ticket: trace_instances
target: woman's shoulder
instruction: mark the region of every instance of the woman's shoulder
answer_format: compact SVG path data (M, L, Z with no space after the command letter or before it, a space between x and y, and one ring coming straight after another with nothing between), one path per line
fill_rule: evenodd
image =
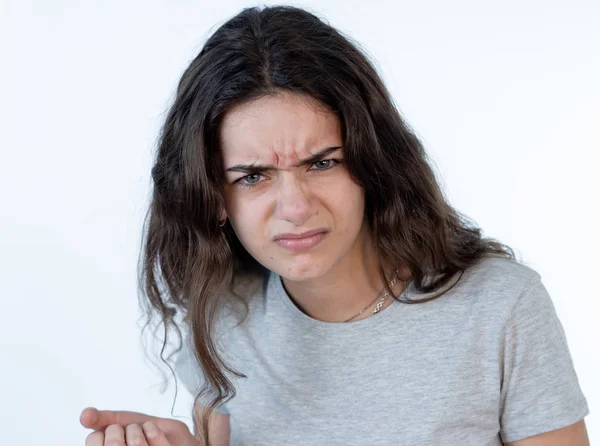
M489 254L479 259L476 264L465 271L464 277L465 283L469 281L472 285L484 283L489 287L495 288L496 287L513 290L521 288L534 279L539 279L540 275L535 269L524 261L497 255L493 255Z
M523 261L498 255L486 254L465 270L457 272L448 282L437 290L424 294L417 294L418 298L428 298L441 292L447 293L453 297L454 301L461 296L467 301L472 301L473 296L481 297L502 294L508 296L515 296L519 294L535 279L540 279L539 273ZM428 277L426 281L428 283L434 278Z
M529 291L542 289L541 276L534 268L521 260L493 255L487 255L478 260L476 264L466 270L457 284L454 296L461 296L467 304L481 307L498 317L502 315L508 316L521 297Z

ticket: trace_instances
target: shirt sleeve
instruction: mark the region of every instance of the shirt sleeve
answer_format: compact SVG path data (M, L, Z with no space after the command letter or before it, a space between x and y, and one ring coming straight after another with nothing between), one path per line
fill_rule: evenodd
M195 398L199 393L201 388L204 383L203 372L201 367L196 360L193 351L191 336L187 334L183 338L182 347L177 356L174 369L176 375L191 395ZM220 405L216 406L215 411L224 414L230 414L225 404L221 403ZM209 394L208 396L203 396L198 399L198 403L207 405L211 402L212 398Z
M500 434L503 442L512 442L568 426L579 421L589 414L587 401L581 390L568 346L564 330L559 320L553 303L537 272L517 300L509 318L504 335L504 350L500 416Z

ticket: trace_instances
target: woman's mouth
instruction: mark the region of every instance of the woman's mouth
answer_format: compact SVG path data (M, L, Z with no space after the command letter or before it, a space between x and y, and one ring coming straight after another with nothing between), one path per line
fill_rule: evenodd
M287 234L281 234L275 237L275 242L282 248L292 251L302 251L310 249L320 243L326 234L327 231L322 229L318 230L309 231L299 234L285 233Z

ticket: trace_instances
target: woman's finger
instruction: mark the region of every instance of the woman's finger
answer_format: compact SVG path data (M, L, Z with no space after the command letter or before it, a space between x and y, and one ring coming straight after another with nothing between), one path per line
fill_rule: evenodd
M142 424L147 421L157 421L158 417L153 417L142 413L127 411L119 411L103 410L101 411L93 407L88 407L82 411L80 418L80 422L84 427L95 430L104 430L108 425L118 424L124 427L130 424Z
M139 424L131 424L126 426L125 431L125 438L127 446L149 446L145 436L144 432Z
M105 436L103 431L96 431L91 433L86 437L85 446L104 446L104 442Z
M126 446L125 439L125 432L122 426L117 424L114 424L107 427L104 432L105 434L104 444L112 446Z
M154 422L148 421L142 425L143 431L148 442L148 446L171 446L171 443L167 439L165 433L161 430L158 427Z

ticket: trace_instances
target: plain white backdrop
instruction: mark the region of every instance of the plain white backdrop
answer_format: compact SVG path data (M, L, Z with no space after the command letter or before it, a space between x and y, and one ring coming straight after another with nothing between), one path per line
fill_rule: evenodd
M0 295L2 299L0 390L0 445L83 445L87 431L78 424L79 413L85 406L139 411L161 416L177 416L189 423L190 397L181 386L172 412L175 385L160 393L161 378L143 356L140 340L136 271L144 215L150 191L150 169L158 132L180 76L212 30L251 2L241 1L3 1L0 7ZM539 272L552 297L565 330L579 379L592 411L586 419L592 442L600 442L599 292L596 282L600 273L599 209L600 89L600 3L596 1L394 1L323 0L293 4L304 5L362 44L373 58L405 118L418 133L436 165L443 187L452 204L477 222L485 234L511 245L519 256Z

